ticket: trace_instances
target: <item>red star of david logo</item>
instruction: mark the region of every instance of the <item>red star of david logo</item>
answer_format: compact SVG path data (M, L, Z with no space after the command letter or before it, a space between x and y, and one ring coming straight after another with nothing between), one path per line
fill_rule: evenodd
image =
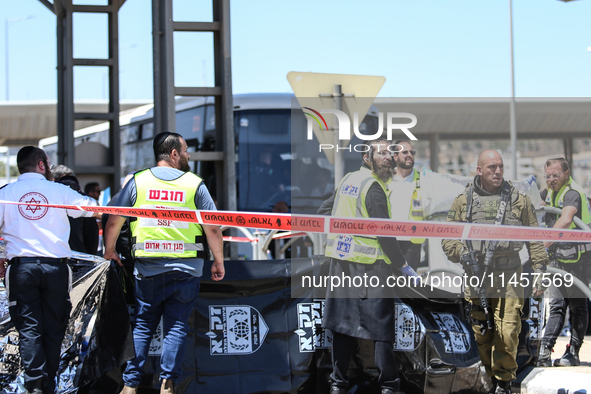
M31 211L33 215L39 210L42 210L42 207L38 206L27 205L26 209L24 210ZM25 201L25 203L30 203L37 204L41 202L36 200L32 197L31 198L29 201Z

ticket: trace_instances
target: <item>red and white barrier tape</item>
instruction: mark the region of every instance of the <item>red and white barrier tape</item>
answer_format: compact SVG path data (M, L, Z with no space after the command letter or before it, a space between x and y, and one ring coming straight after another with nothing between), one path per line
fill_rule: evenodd
M257 243L259 242L258 239L250 239L246 237L225 236L223 236L223 237L223 241L231 242L246 243Z
M415 221L393 221L389 219L368 219L346 218L316 215L241 212L229 211L207 211L172 209L139 208L100 206L84 206L22 203L0 200L0 203L19 205L29 205L96 212L115 215L188 222L211 225L305 232L372 236L459 239L492 240L527 241L591 242L591 232L578 230L537 228L516 226L498 226L482 224L447 222Z

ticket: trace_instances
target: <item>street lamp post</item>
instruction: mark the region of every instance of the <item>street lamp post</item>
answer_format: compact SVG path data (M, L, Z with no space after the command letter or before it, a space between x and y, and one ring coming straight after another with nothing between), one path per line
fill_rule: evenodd
M513 166L511 175L513 179L517 180L518 174L517 151L517 143L516 120L515 97L515 88L514 65L513 31L513 23L512 0L509 0L510 18L510 39L511 43L510 47L511 53L511 90L510 113L510 146Z
M6 92L5 94L7 102L9 99L9 27L17 22L32 19L36 17L31 15L30 16L7 19L5 21L5 75L6 81L5 86Z

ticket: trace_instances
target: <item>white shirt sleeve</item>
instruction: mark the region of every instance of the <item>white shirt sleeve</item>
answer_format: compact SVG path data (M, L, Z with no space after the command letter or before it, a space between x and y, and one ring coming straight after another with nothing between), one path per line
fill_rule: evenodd
M97 202L92 198L81 194L73 190L68 187L65 197L65 205L91 206L98 206ZM67 209L67 215L74 218L85 217L93 217L94 212L90 211L86 211L74 209Z
M4 225L4 206L5 204L0 203L0 233L1 235ZM0 200L4 199L4 194L0 188Z

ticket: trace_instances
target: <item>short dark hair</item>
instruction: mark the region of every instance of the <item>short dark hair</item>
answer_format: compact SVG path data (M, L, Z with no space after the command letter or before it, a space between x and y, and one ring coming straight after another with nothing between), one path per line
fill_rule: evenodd
M35 172L36 169L39 162L42 161L47 165L47 156L45 152L41 149L37 147L31 146L26 146L19 150L17 157L17 165L20 175L29 172Z
M97 187L99 187L99 183L97 182L89 182L91 183L87 183L84 188L84 192L87 194L92 191Z
M155 136L153 144L154 153L156 161L157 162L164 160L169 160L172 150L176 149L180 154L181 146L182 148L181 139L183 138L180 134L176 133L167 132L163 132Z
M57 182L68 186L72 189L76 191L80 191L81 190L79 182L77 178L73 175L65 175L55 182Z
M412 143L410 141L406 140L398 140L396 141L395 141L393 145L400 145L402 143L408 143L411 147L412 149ZM392 152L394 153L398 153L401 151L394 151L396 152Z
M565 158L559 155L553 155L555 156L550 156L545 163L544 169L558 162L559 163L561 164L561 167L564 172L569 171L569 167L568 163Z

